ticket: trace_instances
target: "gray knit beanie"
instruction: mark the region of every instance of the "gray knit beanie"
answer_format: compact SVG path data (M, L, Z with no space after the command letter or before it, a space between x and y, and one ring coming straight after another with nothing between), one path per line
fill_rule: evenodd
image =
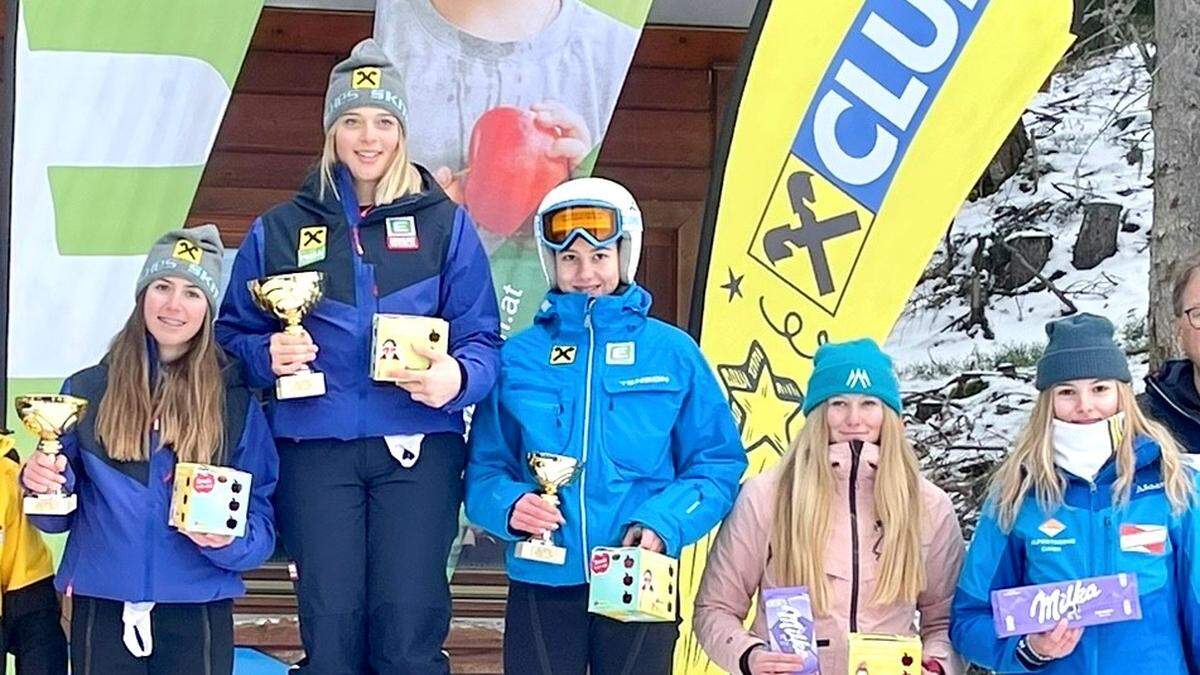
M1050 340L1038 364L1035 386L1041 392L1056 384L1077 379L1113 379L1128 383L1132 379L1125 353L1114 340L1114 326L1108 319L1092 314L1082 313L1047 323L1045 330Z
M135 294L139 294L155 279L172 276L182 277L194 283L203 290L209 303L210 315L215 317L222 273L224 249L216 225L206 224L199 227L173 230L160 237L149 252L136 285Z
M358 43L351 52L348 58L335 66L331 72L325 101L324 128L327 132L340 115L354 108L369 106L381 108L395 114L403 128L407 130L407 106L403 98L404 84L400 73L373 39L369 38Z

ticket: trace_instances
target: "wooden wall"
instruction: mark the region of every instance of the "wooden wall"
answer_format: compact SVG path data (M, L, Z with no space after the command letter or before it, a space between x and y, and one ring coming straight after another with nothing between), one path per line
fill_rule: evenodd
M655 296L655 315L684 325L695 268L699 230L716 132L719 90L726 87L743 38L743 31L649 28L643 37L601 151L595 174L625 182L644 207L648 228L640 277ZM215 222L221 227L227 245L238 245L254 216L290 196L316 158L322 141L320 119L328 72L356 42L371 33L371 13L271 9L264 10L191 211L188 223Z

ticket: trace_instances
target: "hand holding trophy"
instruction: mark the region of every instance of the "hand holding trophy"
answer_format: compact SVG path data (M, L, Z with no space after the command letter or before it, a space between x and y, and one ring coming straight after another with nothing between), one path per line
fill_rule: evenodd
M284 322L283 333L300 337L307 333L300 323L323 296L324 273L315 271L274 275L250 281L248 285L251 296L260 309ZM276 398L282 400L322 395L326 392L324 374L312 371L307 365L303 365L295 373L279 377L276 382Z
M561 455L534 452L527 455L527 464L541 491L538 497L556 508L559 504L558 491L572 482L577 476L582 468L577 459ZM547 530L540 535L517 543L515 550L515 557L561 565L565 563L566 555L566 548L554 544L551 531Z
M60 437L72 429L81 418L87 407L87 400L65 395L30 395L16 397L15 406L18 414L26 428L39 438L36 451L53 457L59 454L61 448ZM25 514L44 515L66 515L75 510L77 503L76 495L64 493L61 488L55 487L44 493L27 495L24 500Z

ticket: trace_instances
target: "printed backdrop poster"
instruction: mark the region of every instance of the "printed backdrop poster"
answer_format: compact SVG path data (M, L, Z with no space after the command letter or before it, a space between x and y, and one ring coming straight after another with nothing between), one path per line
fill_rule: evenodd
M502 333L506 336L530 324L546 288L532 237L532 215L548 190L567 179L589 174L606 131L652 0L545 0L538 2L500 3L469 0L377 0L374 35L404 75L409 118L408 146L413 160L431 170L453 200L465 205L473 216L490 259L501 310Z
M626 75L652 0L544 0L540 2L502 3L467 0L377 0L374 35L405 77L405 96L409 111L407 144L412 160L431 170L451 198L467 207L488 253L499 302L502 334L507 336L529 325L547 289L532 232L532 215L548 191L569 178L590 174ZM502 545L473 527L461 536L461 556L453 552L450 565L503 567Z
M940 237L1006 135L1074 38L1070 35L1071 0L760 0L744 51L711 185L690 325L724 386L750 458L751 476L778 461L802 423L803 388L818 344L867 336L884 340ZM676 653L677 673L716 673L690 630L691 607L710 539L687 550L680 564L684 620Z
M17 7L14 121L12 144L11 263L8 309L9 400L4 402L10 427L20 427L12 411L11 396L30 392L57 392L64 377L98 360L132 307L135 279L151 243L164 231L182 226L217 133L262 6L262 0L25 0L7 5ZM19 445L26 452L33 444L26 435Z

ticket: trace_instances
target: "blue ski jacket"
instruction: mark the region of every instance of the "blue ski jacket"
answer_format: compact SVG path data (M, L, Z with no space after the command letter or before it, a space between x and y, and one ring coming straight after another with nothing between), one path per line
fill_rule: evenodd
M239 573L258 568L272 555L275 545L272 498L279 473L275 443L258 402L242 384L236 363L225 366L222 374L225 382L225 429L224 454L212 462L249 472L252 480L245 535L220 548L202 548L168 524L176 458L173 450L160 444L157 432L151 431L147 440L153 450L146 461L118 461L111 458L96 436L95 419L108 382L108 364L104 362L70 376L61 392L87 400L89 405L77 427L61 438L63 454L68 458L66 491L77 494L78 507L66 516L29 516L34 525L46 533L69 532L55 584L59 591L127 602L200 603L241 596L246 592Z
M532 326L508 340L501 351L501 370L497 388L475 409L466 477L466 507L468 518L504 541L515 542L526 537L507 528L510 510L519 497L536 489L524 459L532 451L574 456L583 464L577 480L558 492L565 523L554 535L555 543L567 549L566 564L557 565L514 558L511 544L506 557L509 576L520 581L555 586L582 584L590 578L588 555L593 547L619 545L627 527L638 522L661 536L669 555L678 556L681 548L705 535L730 509L748 460L728 406L711 369L689 335L647 315L652 297L635 284L616 294L590 299L586 294L549 292Z
M1200 673L1200 514L1198 505L1174 515L1162 485L1159 445L1147 437L1138 437L1134 444L1136 473L1129 504L1119 509L1112 505L1112 488L1117 476L1115 462L1109 461L1091 483L1063 472L1067 482L1063 505L1051 511L1044 510L1031 495L1021 507L1011 532L1005 533L999 528L992 503L986 504L964 563L952 608L951 639L957 650L972 662L1000 673L1039 672L1078 675L1109 673L1145 672L1157 675ZM1018 637L998 639L993 624L989 592L998 589L1120 573L1136 573L1143 619L1084 628L1081 640L1070 655L1035 668L1017 654Z
M423 191L360 214L350 174L341 164L334 166L338 189L321 193L319 175L314 172L292 200L274 208L256 220L238 251L216 329L219 343L242 361L249 385L268 391L268 415L277 438L304 439L329 438L345 440L386 435L465 431L461 410L481 399L494 385L500 343L498 309L487 257L468 213L450 200L423 168ZM441 410L414 401L400 386L370 379L373 316L378 312L442 317L449 322L449 353L459 361L464 377L462 391ZM325 273L324 296L302 323L320 350L311 367L324 373L327 391L322 396L275 401L269 347L270 335L281 331L281 323L255 306L247 282L268 275L311 270Z

